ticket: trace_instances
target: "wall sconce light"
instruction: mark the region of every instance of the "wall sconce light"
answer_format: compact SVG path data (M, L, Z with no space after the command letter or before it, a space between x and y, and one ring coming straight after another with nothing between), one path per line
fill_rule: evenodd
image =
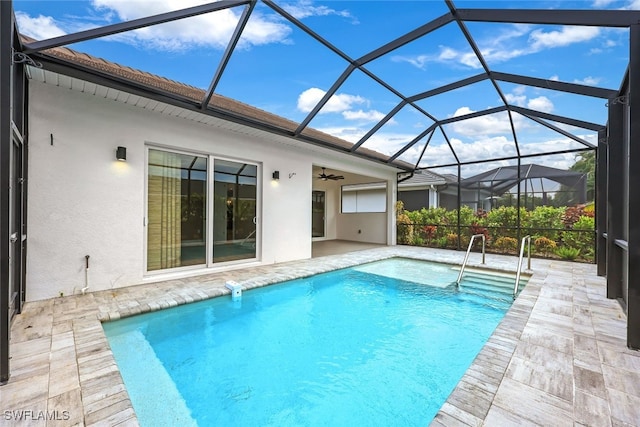
M280 176L279 171L274 171L272 175L273 180L279 180L280 178Z
M118 146L116 152L116 159L119 161L126 161L126 147Z

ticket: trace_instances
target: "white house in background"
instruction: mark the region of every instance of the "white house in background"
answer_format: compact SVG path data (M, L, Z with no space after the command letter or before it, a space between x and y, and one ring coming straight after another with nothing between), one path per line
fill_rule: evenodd
M65 72L65 66L54 72L31 67L29 87L29 131L27 300L38 300L57 296L102 290L253 265L311 258L313 237L395 245L395 208L398 168L375 160L381 153L367 152L374 161L291 138L145 97L122 85L104 86ZM203 91L63 48L55 48L46 53L140 85L151 85L192 99L202 99ZM246 105L215 95L212 102L232 112L294 129L297 124ZM350 147L349 143L313 130L304 131L337 146ZM320 176L322 168L344 179L324 181Z
M426 170L417 170L411 177L398 183L398 200L402 201L404 205L404 209L409 211L418 210L425 208L443 207L450 210L457 209L458 203L458 180L456 176L451 174L439 174ZM468 206L475 210L481 208L486 211L491 209L491 195L489 191L482 189L468 189L462 188L461 193L461 204Z

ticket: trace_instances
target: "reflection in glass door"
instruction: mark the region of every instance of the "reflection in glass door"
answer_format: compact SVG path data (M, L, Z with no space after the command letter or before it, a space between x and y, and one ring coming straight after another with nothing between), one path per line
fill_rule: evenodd
M256 235L257 227L256 223L257 177L257 166L250 164L225 160L215 159L214 164L213 249L213 263L256 258Z
M312 191L312 238L321 237L325 237L325 191Z
M206 264L207 157L190 154L183 154L150 149L148 164L148 182L147 271Z

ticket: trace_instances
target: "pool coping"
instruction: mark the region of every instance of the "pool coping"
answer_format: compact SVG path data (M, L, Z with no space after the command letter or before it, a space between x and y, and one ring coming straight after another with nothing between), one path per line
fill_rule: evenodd
M594 420L608 420L607 426L640 418L640 398L623 378L619 387L612 378L629 377L630 368L640 367L640 353L626 349L626 318L617 301L605 299L604 279L596 276L594 265L532 259L533 272L527 284L434 419L431 425L533 424L562 425L589 424ZM0 409L55 413L60 419L46 425L137 425L137 419L102 327L102 322L230 294L224 283L232 279L246 290L392 257L406 257L461 265L463 252L400 246L389 246L344 254L209 274L28 303L12 325L11 349L12 377L7 385L0 387ZM515 272L517 261L515 257L487 254L487 264L502 271ZM481 267L478 254L472 254L469 267ZM510 396L514 394L530 397L525 405ZM612 396L624 397L624 403L611 403Z

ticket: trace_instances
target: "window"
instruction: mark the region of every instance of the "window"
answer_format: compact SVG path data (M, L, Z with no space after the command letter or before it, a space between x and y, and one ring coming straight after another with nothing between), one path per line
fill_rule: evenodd
M386 213L387 199L386 183L381 183L375 183L348 185L342 186L342 213Z

